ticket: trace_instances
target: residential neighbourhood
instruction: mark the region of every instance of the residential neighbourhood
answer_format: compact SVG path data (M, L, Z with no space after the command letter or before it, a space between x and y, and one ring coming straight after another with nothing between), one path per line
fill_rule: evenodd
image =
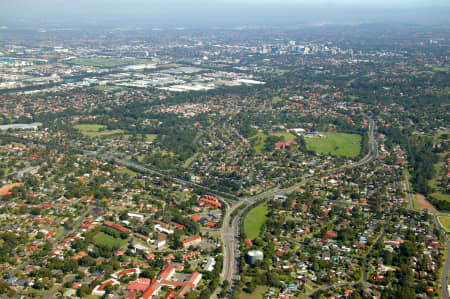
M0 298L389 298L448 298L450 259L450 182L448 103L448 28L399 26L395 29L369 25L340 28L318 26L306 29L254 28L215 29L203 32L185 29L143 30L59 30L21 31L0 28L0 217ZM40 38L30 39L31 32Z

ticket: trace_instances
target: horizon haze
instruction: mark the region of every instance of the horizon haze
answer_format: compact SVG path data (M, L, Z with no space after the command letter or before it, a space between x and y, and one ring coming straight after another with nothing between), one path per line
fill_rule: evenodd
M222 1L218 0L189 2L180 0L170 0L163 3L156 1L132 0L127 1L121 0L110 1L100 0L91 1L85 0L76 1L44 0L39 2L27 0L0 2L0 26L97 26L157 26L165 27L170 26L193 27L198 28L214 26L273 26L339 24L350 25L366 23L377 23L449 25L450 2L442 0L427 1L423 0L397 1L365 1L364 5L360 1L350 0L326 0L312 1L306 0L294 1L288 0L276 1L272 0L258 1L253 0L239 1Z

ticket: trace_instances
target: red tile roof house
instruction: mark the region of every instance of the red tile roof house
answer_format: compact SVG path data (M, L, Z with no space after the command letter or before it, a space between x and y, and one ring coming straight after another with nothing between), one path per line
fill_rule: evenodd
M171 261L175 259L175 256L171 253L161 259L163 260L163 261L169 264L171 263Z
M154 220L153 222L162 226L166 228L169 228L169 224L163 222L158 220Z
M296 141L294 140L289 140L285 142L279 142L275 143L275 149L285 149L291 147L291 145L296 144Z
M79 252L74 256L71 258L74 260L78 260L86 256L88 254L85 251L81 251Z
M206 195L205 198L201 198L200 201L208 203L214 205L219 208L221 207L221 204L218 199L212 196Z
M130 282L127 288L127 290L145 291L149 286L151 283L151 279L145 278L140 278L136 281Z
M126 250L120 250L114 253L116 254L113 255L118 256L123 256L125 254Z
M46 240L47 239L52 237L55 233L55 231L53 230L51 231L46 234L45 235Z
M130 275L135 274L139 275L140 273L140 269L138 268L129 268L131 269L127 269L119 271L117 271L110 276L116 279L120 279L123 275Z
M126 299L132 299L136 298L137 292L135 291L130 291L126 293L124 297Z
M172 221L172 222L169 223L174 226L178 229L184 229L185 226Z
M113 223L109 221L104 221L104 223L103 224L108 227L112 228L121 232L128 232L130 231L126 228L120 225Z
M102 296L105 294L105 290L104 289L109 285L116 285L120 284L117 280L113 279L110 279L106 281L99 285L98 285L93 289L92 294L98 296Z
M180 290L177 295L182 297L193 288L195 288L201 280L202 276L200 273L196 272L194 272L191 276L187 282Z
M201 242L201 236L197 235L186 239L182 241L182 243L185 249L187 249L191 246L195 246L200 244Z
M29 251L31 252L36 250L38 247L38 245L33 245L29 247L28 250Z
M182 262L185 262L191 259L194 259L200 256L200 252L198 251L189 251L188 253L184 254L182 254Z
M156 279L147 289L140 298L148 299L151 298L158 293L162 286L161 281L164 280L169 280L175 273L175 267L171 265L168 265L158 274Z
M194 221L199 221L201 218L201 216L199 215L193 215L189 218Z
M134 236L146 242L150 241L149 240L149 237L138 233L134 233Z
M148 299L156 297L161 287L165 285L171 288L181 287L180 291L176 295L183 297L188 292L193 288L197 286L201 279L202 275L198 272L194 272L186 282L171 281L170 279L175 272L175 266L168 265L159 273L157 277L153 282L147 289L140 298ZM169 298L173 298L173 292L171 295L172 297L169 296Z
M206 224L206 225L210 227L214 227L218 224L214 222L212 222L211 221Z
M165 299L172 299L176 297L176 293L175 291L171 291L166 295Z

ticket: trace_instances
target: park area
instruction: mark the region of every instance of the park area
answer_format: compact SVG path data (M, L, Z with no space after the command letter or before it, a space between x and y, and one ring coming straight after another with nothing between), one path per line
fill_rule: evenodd
M123 130L106 130L107 127L105 125L91 124L79 124L74 126L74 128L80 131L84 136L91 137L100 137L123 133Z
M112 68L131 65L138 64L152 64L153 62L149 60L138 59L128 58L123 58L103 57L96 58L76 59L66 62L72 64L104 68Z
M262 133L264 132L259 132L259 133L249 138L252 143L255 151L257 154L262 153L265 147L266 139L270 136L275 136L279 137L283 140L281 141L295 140L296 136L288 132L275 132L268 134Z
M119 248L125 245L128 241L126 240L115 238L106 234L102 232L98 232L94 237L94 240L98 245L111 247L112 248Z
M353 158L357 157L360 153L361 147L361 136L357 134L337 133L321 133L322 137L317 137L305 138L308 149L318 153L325 154L330 154L334 156L341 156L349 158Z
M450 233L450 216L438 216L439 223L440 223L444 230L448 233Z
M244 220L244 231L248 239L254 239L258 237L261 231L262 227L265 222L267 218L267 214L268 210L266 205L262 204L261 204L250 210L249 212L246 216Z

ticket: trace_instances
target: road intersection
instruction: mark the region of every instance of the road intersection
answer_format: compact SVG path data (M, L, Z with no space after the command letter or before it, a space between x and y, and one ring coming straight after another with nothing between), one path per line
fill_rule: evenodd
M296 190L310 182L318 178L338 173L345 170L361 166L374 160L377 156L377 144L375 138L376 125L374 119L364 114L362 115L369 119L369 153L357 162L341 166L321 173L317 175L312 175L303 177L302 181L287 188L280 188L277 186L262 193L249 197L239 198L232 194L221 192L203 185L199 184L155 170L132 161L118 158L108 154L100 154L93 152L83 151L86 155L94 156L115 162L124 166L144 172L154 174L165 177L169 177L180 184L194 186L200 188L217 197L224 203L226 210L223 221L223 225L220 231L222 238L223 248L223 266L221 274L221 286L212 294L212 298L217 298L217 296L222 290L223 282L228 281L229 285L228 293L232 294L234 288L239 280L240 238L240 222L245 212L255 204L282 194L288 194ZM447 250L447 258L442 277L442 282L446 281L450 267L450 250ZM365 268L363 282L367 282L367 270ZM223 195L229 198L237 199L237 201L228 202ZM322 287L325 289L340 286L338 285L329 285ZM443 289L442 294L448 296L447 291L443 284ZM342 285L353 285L359 282L345 283ZM411 209L411 203L408 189L408 201ZM450 249L450 244L447 238L447 249Z

